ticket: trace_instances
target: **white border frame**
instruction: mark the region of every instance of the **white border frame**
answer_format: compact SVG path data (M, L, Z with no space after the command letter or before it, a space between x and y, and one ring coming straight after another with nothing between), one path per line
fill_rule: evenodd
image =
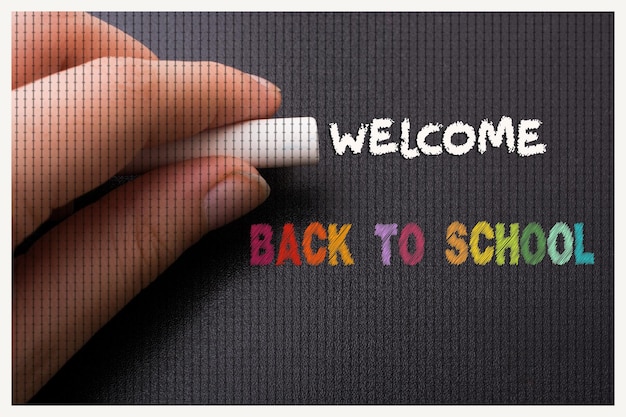
M624 309L618 301L624 299L624 265L616 262L626 249L626 244L620 237L625 235L624 222L615 217L615 346L615 406L352 406L348 408L339 406L148 406L116 406L112 409L108 406L11 406L11 271L7 270L0 282L0 389L0 414L4 416L36 415L40 413L48 415L83 416L87 413L93 416L108 416L112 413L125 415L138 412L161 416L169 416L175 413L204 416L208 414L246 415L252 413L271 416L335 414L356 413L377 416L381 414L413 415L420 412L429 415L520 416L564 415L571 416L611 416L626 415L623 356L617 352L624 352ZM382 1L360 0L356 9L353 1L318 0L314 2L231 0L227 2L206 2L206 10L219 11L525 11L615 11L615 109L614 120L624 120L624 82L616 76L626 73L624 57L624 28L626 24L626 1L595 0L590 2L534 0L505 4L501 1L448 1L415 3L404 0L388 0ZM86 1L43 1L21 0L14 3L17 7L9 7L4 1L1 6L0 27L5 31L0 42L0 53L4 58L3 63L11 62L11 10L25 10L172 11L197 11L198 1L180 0L166 2L162 0L137 1L131 9L128 0ZM3 196L10 196L11 161L10 134L11 118L11 96L6 94L3 101L4 111L0 113L0 125L5 127L4 139L0 146L1 191ZM0 203L3 237L0 241L0 265L12 265L10 206L10 198L1 198ZM625 164L615 164L615 213L624 213L626 209L626 197L619 196L617 185L625 179ZM625 155L624 128L615 123L615 161ZM11 86L11 68L5 64L2 74L6 86ZM407 4L414 4L415 8L407 9Z

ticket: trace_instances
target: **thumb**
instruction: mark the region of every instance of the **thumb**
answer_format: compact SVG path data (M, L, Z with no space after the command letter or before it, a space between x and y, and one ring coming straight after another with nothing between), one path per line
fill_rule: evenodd
M169 266L179 255L207 232L240 217L263 202L270 192L267 184L253 167L236 158L217 157L191 160L152 171L116 189L97 202L78 212L35 243L27 253L15 260L14 269L13 326L13 402L25 402L103 325L142 289Z

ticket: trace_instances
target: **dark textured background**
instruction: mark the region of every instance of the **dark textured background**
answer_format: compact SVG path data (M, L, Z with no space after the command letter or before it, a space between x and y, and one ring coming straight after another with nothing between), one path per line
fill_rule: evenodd
M161 59L216 60L269 79L282 88L284 102L278 116L314 116L320 129L321 162L316 166L262 171L273 189L269 201L250 215L205 237L100 331L35 397L37 402L140 403L320 403L503 404L536 403L614 403L613 115L613 14L459 14L95 13L148 45ZM549 147L545 155L523 158L499 148L460 156L421 157L407 162L398 154L373 157L369 154L336 156L326 126L336 121L342 131L351 131L375 117L410 118L414 127L436 121L446 126L458 119L477 127L483 118L497 121L503 116L541 119L540 138ZM553 266L547 257L540 265L501 266L447 265L444 255L446 227L456 219L471 227L478 221L540 223L546 231L557 221L585 223L585 248L596 253L594 266ZM356 262L355 266L249 267L249 230L252 223L270 223L277 229L292 221L300 233L311 222L353 224L348 241ZM395 245L392 267L380 265L380 239L373 234L375 223L419 223L426 236L426 253L420 266L402 266Z

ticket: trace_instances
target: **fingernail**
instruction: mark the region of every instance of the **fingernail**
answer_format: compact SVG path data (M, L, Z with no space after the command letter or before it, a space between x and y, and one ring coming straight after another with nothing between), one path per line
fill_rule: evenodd
M279 87L265 79L258 76L257 75L249 74L249 76L259 84L259 85L265 87L263 88L269 89L272 87L277 90L281 91Z
M225 178L211 189L207 194L204 200L204 208L209 220L209 230L215 229L229 223L253 210L266 200L270 192L270 188L267 183L261 176L251 173L235 172Z

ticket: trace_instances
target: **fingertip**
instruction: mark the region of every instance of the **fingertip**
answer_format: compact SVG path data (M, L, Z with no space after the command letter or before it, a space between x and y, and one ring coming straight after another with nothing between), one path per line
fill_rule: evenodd
M257 83L260 89L264 92L266 105L264 108L260 107L259 118L265 118L273 116L280 106L282 101L282 91L277 85L257 75L252 74L248 74L253 81Z

